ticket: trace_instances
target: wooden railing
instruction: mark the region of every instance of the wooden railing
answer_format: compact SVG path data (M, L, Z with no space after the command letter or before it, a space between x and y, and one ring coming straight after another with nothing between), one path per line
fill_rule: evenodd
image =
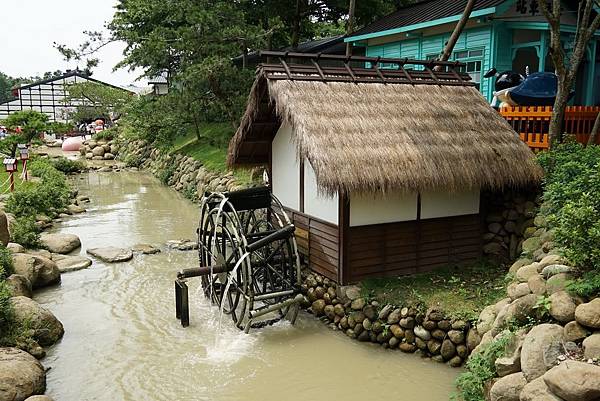
M535 152L549 148L549 125L552 113L552 107L548 106L518 106L516 107L505 107L500 109L500 113L509 123L518 134L522 140ZM578 142L586 144L592 129L596 117L600 111L600 107L596 106L568 106L565 111L562 131L564 135L573 135ZM600 137L596 139L596 143L600 145Z

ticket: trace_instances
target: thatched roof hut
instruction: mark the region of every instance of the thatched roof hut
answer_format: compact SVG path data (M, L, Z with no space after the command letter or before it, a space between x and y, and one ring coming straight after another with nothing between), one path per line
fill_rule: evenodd
M381 259L355 264L343 241L361 238L368 234L388 230L394 238L412 233L424 223L444 224L443 230L452 232L457 224L472 231L471 242L462 245L474 247L478 244L479 192L483 189L500 189L526 186L540 181L542 173L532 153L502 117L492 109L456 63L441 63L438 71L432 62L411 60L355 58L351 60L340 58L341 67L318 66L319 55L302 55L311 58L313 65L289 65L280 54L280 63L260 65L240 127L230 143L228 161L230 165L269 165L274 192L297 218L297 224L308 232L304 246L311 262L320 271L341 282L352 281L370 274L413 272L424 266L420 261L417 243L416 262L402 267L392 260ZM332 225L328 231L322 225L314 234L310 220ZM458 256L472 259L477 251ZM447 262L457 259L449 250ZM450 248L461 245L451 241L446 245ZM393 69L378 68L384 63ZM308 243L313 237L317 244ZM385 243L392 237L380 239Z

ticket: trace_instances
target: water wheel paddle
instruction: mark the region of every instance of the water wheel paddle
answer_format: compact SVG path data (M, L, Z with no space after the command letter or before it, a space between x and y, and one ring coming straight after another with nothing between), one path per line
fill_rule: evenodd
M293 323L297 315L300 301L300 266L294 232L294 227L278 199L272 195L268 186L223 193L207 193L202 199L200 220L198 230L199 267L180 271L175 283L176 303L176 315L186 327L189 323L188 296L186 278L201 277L202 293L218 306L224 315L229 315L237 327L245 331L277 322L287 316Z

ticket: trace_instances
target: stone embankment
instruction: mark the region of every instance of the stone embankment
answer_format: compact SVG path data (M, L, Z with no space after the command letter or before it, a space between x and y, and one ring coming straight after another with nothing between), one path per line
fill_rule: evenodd
M193 201L198 201L205 192L219 192L232 191L246 188L248 185L240 182L234 177L233 172L220 172L211 170L203 166L201 162L190 157L178 153L174 154L153 147L143 140L135 140L119 144L118 150L119 158L129 165L149 170L154 175L174 189L180 192Z
M83 144L80 148L80 154L84 157L89 160L111 160L115 159L118 151L118 147L113 141L101 140L88 140L83 142Z
M328 323L332 329L343 331L349 337L359 341L380 344L383 348L397 349L406 353L417 353L438 362L445 362L454 367L460 366L475 347L479 344L480 338L467 321L448 319L442 311L431 309L423 311L407 305L382 305L375 301L370 301L361 295L359 286L340 287L334 282L315 273L309 273L303 281L302 290L306 297L308 310Z
M498 377L489 384L489 400L494 401L532 401L543 400L588 401L600 399L600 317L600 298L588 299L573 296L566 291L566 283L576 271L554 246L552 241L554 233L546 227L546 220L539 214L535 219L535 226L526 230L526 239L523 243L523 256L511 266L509 276L514 279L507 287L507 297L494 305L487 306L481 313L475 329L482 340L475 353L500 336L506 335L506 330L511 327L523 327L517 330L505 354L495 362Z

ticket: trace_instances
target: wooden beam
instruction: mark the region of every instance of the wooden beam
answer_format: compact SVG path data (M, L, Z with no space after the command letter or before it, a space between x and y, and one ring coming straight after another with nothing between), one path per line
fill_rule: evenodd
M347 259L348 239L350 204L349 198L346 194L338 193L338 228L339 232L338 239L339 256L338 261L338 282L340 285L344 285L348 284L348 281L351 276L349 272L344 270L348 267Z

